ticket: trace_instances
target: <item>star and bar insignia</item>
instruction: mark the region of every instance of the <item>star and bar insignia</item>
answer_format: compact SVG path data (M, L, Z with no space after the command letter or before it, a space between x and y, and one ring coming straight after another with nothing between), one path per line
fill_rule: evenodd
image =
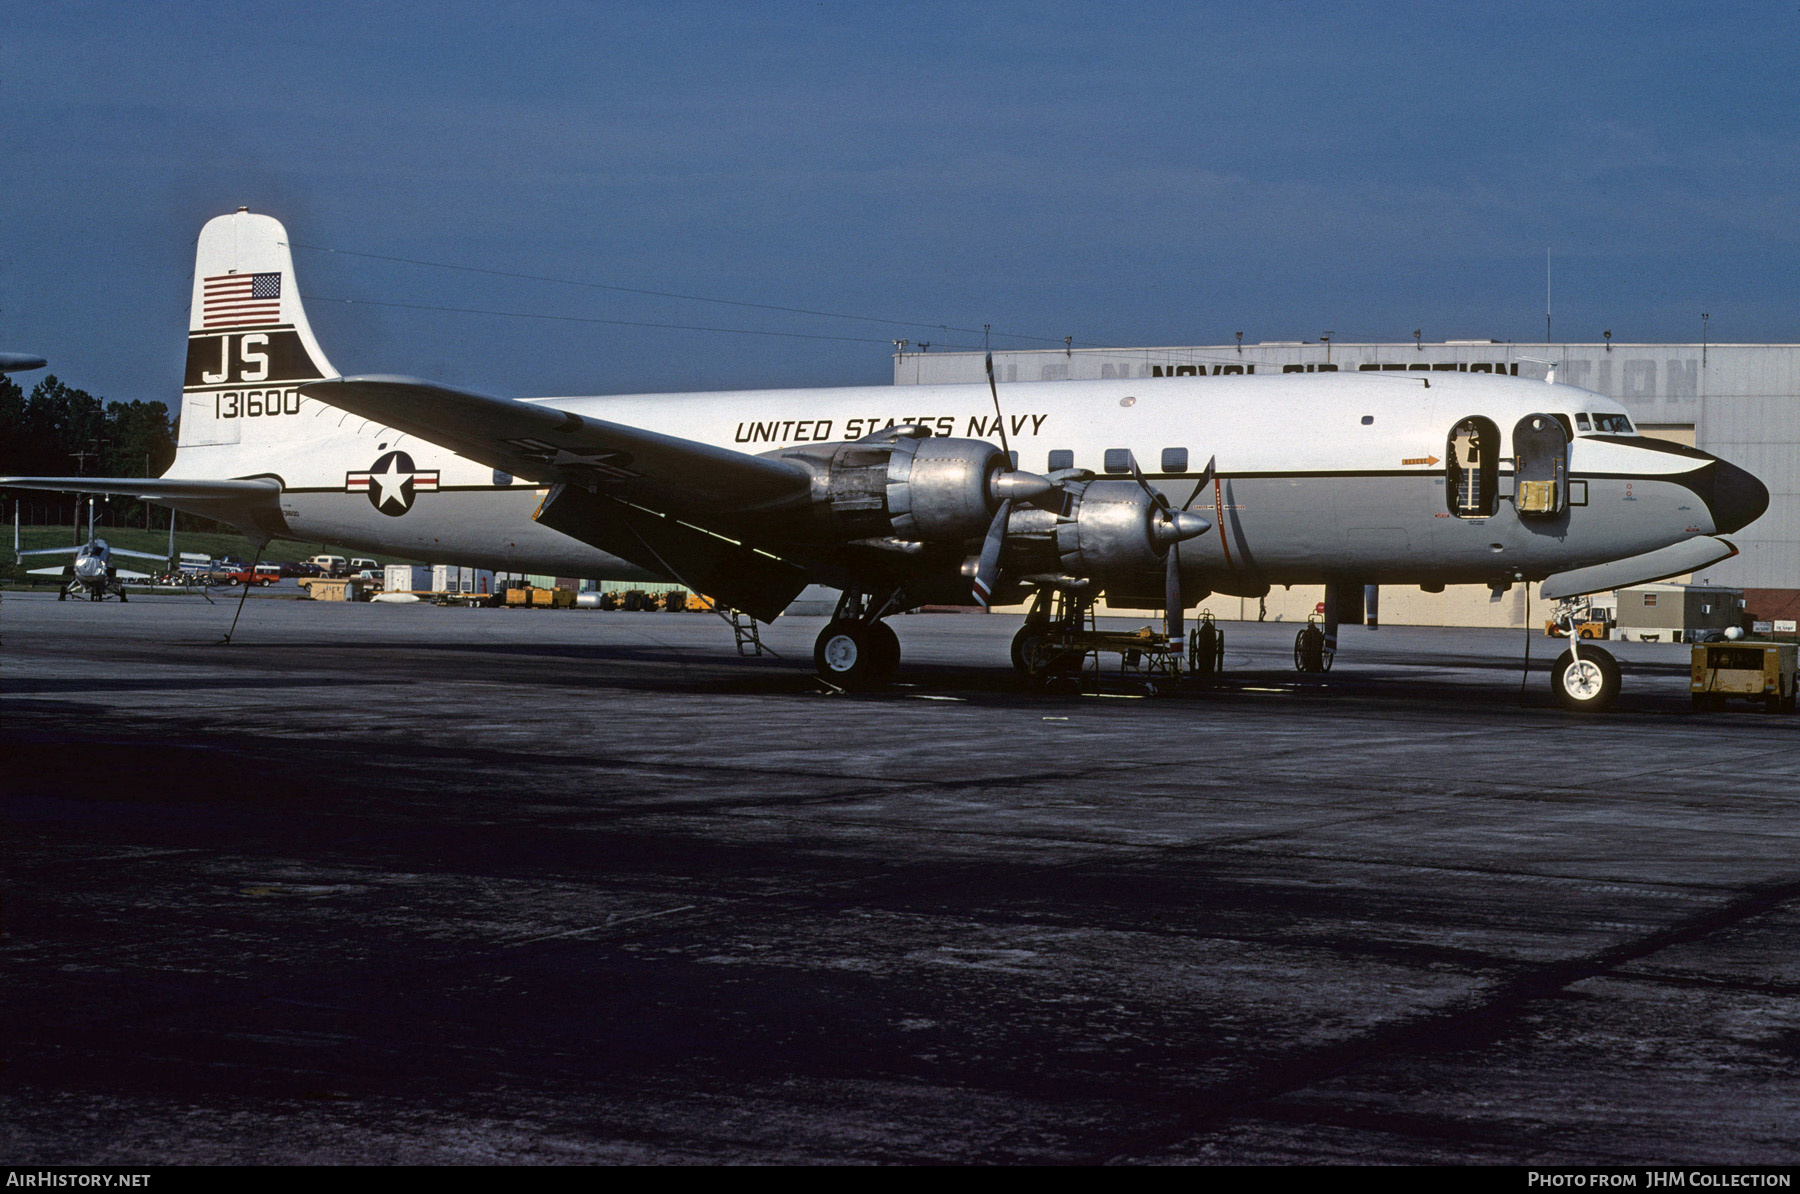
M381 456L369 470L346 472L346 492L365 492L376 509L384 514L397 517L411 509L417 493L437 491L440 470L418 470L409 454L402 451L393 451Z

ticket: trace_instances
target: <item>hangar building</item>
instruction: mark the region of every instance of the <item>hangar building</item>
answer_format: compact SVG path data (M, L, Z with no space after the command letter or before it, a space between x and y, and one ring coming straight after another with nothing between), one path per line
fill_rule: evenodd
M1551 361L1557 362L1557 380L1620 399L1643 433L1699 447L1753 472L1770 490L1770 507L1761 519L1730 537L1742 553L1692 578L1695 582L1743 588L1749 610L1759 618L1794 618L1800 611L1800 344L1563 344L1452 340L1441 343L1268 342L1217 346L995 351L996 376L1003 382L1219 375L1235 373L1406 370L1504 373L1543 380ZM1387 622L1453 625L1524 625L1528 593L1520 589L1495 602L1484 588L1464 586L1436 595L1384 589L1380 617ZM897 385L978 383L984 380L983 354L968 352L902 352L894 357L894 380ZM1294 620L1311 611L1317 593L1271 593L1261 614ZM1209 605L1221 617L1258 616L1257 602L1215 598Z

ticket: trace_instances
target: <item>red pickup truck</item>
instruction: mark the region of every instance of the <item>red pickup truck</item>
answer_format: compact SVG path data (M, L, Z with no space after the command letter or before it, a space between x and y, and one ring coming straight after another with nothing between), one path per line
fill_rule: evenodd
M223 578L226 585L253 585L265 587L278 582L281 578L279 564L257 564L254 569L246 568L230 571L224 574Z

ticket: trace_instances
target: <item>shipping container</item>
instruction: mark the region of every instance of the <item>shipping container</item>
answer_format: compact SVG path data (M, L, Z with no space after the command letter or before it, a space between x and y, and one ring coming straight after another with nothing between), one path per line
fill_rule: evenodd
M423 565L387 564L383 572L383 590L390 593L401 592L433 592L433 568Z

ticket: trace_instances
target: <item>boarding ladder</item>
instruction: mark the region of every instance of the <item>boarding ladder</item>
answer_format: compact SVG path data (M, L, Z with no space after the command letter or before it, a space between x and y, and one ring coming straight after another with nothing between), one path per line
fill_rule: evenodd
M729 608L726 612L728 622L733 629L738 653L742 656L760 656L765 652L760 640L759 628L755 619L742 611Z

